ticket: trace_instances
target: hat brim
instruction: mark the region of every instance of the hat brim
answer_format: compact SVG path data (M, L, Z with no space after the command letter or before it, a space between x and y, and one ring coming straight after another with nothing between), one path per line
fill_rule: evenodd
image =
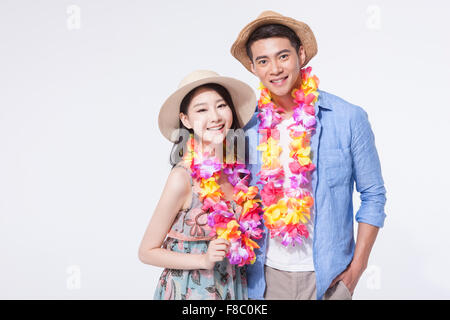
M218 76L205 78L192 82L180 88L167 98L160 110L158 118L158 124L161 132L170 142L176 142L178 138L177 129L179 129L179 123L180 105L184 97L192 90L204 84L211 83L215 83L221 85L227 89L231 96L239 123L240 127L244 127L253 115L256 108L256 98L254 90L247 84L239 80L228 77Z
M251 61L246 52L246 44L251 34L260 26L270 24L280 24L288 27L296 33L300 40L305 51L305 60L301 67L304 67L317 53L317 43L314 34L308 25L300 21L287 17L279 15L274 15L272 16L266 16L255 20L246 25L241 31L231 48L231 53L235 58L241 62L248 71L252 72L251 67Z

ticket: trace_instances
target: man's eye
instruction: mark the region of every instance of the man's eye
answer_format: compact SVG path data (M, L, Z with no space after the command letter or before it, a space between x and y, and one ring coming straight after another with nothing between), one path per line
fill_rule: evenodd
M267 61L265 60L260 60L259 59L258 64L266 64Z
M281 58L282 60L286 60L288 57L288 55L286 54L282 55Z

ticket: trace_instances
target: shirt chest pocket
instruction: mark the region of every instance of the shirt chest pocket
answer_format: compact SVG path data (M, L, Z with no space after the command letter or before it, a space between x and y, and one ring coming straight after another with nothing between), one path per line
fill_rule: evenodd
M319 164L324 168L324 172L327 182L330 187L334 187L347 184L350 182L352 175L352 159L351 155L350 148L345 149L326 149L320 151L320 158Z

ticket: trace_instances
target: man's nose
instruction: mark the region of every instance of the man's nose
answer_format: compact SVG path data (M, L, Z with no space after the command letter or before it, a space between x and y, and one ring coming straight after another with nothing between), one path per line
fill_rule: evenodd
M271 72L273 75L277 75L283 72L282 67L278 60L275 60L271 65Z

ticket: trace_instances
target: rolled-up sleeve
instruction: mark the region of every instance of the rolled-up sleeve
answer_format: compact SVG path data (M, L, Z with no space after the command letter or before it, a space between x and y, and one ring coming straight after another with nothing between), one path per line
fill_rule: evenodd
M353 174L356 184L356 190L360 193L361 205L356 214L356 221L366 223L378 227L383 227L386 216L385 212L386 192L382 176L379 158L376 148L374 135L369 122L367 113L361 108L357 107L352 117L352 128L351 149L353 160Z

